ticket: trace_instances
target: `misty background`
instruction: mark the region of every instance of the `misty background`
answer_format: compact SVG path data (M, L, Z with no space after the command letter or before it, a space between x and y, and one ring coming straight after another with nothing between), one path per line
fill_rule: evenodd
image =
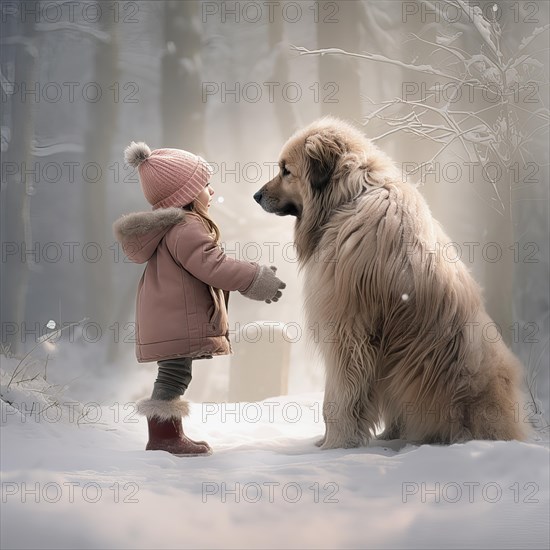
M48 375L80 397L100 401L117 394L133 399L152 389L157 363L137 364L134 353L133 331L135 294L144 266L127 262L113 236L112 224L121 214L150 209L141 191L137 174L123 163L123 150L131 140L145 140L152 148L179 147L203 156L214 166L212 218L220 225L224 247L232 257L276 266L287 286L280 303L268 305L232 293L229 310L234 356L196 362L187 397L195 401L254 400L279 394L315 391L323 388L323 370L305 341L315 328L305 326L302 313L301 281L292 244L293 220L269 215L253 202L252 194L275 174L279 150L293 131L323 115L341 116L360 127L409 174L456 245L456 250L483 288L489 313L501 329L503 337L525 364L527 380L539 406L548 411L549 320L548 103L548 2L498 2L471 2L481 10L468 16L466 2L366 1L332 2L225 2L163 1L115 2L1 2L2 182L0 201L2 244L2 353L23 357L27 352L47 359ZM335 52L312 53L329 47L364 56L354 57ZM498 337L492 326L485 337Z

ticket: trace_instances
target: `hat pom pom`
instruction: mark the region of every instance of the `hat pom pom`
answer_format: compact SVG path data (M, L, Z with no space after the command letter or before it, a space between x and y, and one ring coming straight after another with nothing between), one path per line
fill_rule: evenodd
M126 163L135 168L136 168L151 155L151 151L149 147L146 143L142 142L132 142L125 150L125 159Z

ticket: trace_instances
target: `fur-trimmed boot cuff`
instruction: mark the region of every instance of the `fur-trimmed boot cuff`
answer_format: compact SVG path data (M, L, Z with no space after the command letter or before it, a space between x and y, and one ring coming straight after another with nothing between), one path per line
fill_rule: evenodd
M178 398L170 401L149 398L138 401L137 404L137 410L138 414L151 418L157 417L160 420L169 420L173 418L179 418L189 416L189 402Z

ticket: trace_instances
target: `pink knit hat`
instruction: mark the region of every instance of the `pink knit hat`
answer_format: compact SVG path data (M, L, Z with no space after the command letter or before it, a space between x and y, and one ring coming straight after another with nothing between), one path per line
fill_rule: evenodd
M183 206L190 204L208 183L213 172L209 164L201 157L183 150L167 148L152 150L143 142L132 142L125 150L125 159L128 164L138 169L142 188L147 201L152 205L153 209Z

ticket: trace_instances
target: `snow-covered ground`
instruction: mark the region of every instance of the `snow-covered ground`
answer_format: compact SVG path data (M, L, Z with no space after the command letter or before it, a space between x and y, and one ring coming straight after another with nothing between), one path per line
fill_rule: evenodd
M314 444L325 429L319 415L322 393L291 395L248 404L194 403L186 426L189 436L208 440L215 452L209 457L178 458L160 451L144 451L147 429L145 420L135 415L133 403L101 404L72 400L69 389L55 399L53 390L41 377L26 381L19 375L10 380L16 361L7 359L2 374L1 445L2 485L1 548L126 548L549 548L549 451L546 443L492 442L479 441L448 446L412 446L399 441L375 441L367 448L321 451Z

